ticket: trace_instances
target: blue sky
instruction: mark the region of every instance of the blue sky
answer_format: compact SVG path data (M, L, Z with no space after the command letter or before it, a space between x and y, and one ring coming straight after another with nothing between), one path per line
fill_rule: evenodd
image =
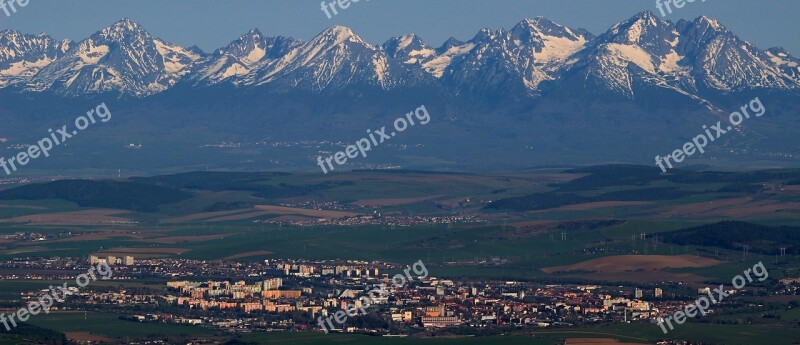
M196 45L208 52L226 45L252 28L257 28L267 35L283 35L307 40L331 25L346 25L369 42L380 43L393 36L414 32L431 45L438 46L450 36L463 40L471 38L482 28L509 28L525 18L544 16L556 22L573 27L582 27L598 35L614 24L644 10L650 10L660 16L653 0L366 0L362 0L330 19L321 11L320 0L30 0L29 4L8 17L0 10L0 29L12 28L27 33L45 32L56 38L82 39L126 16L140 23L154 36L185 46ZM778 45L785 47L795 56L800 56L800 21L796 17L800 10L799 0L697 0L665 16L668 20L692 19L703 14L715 18L741 37L764 49Z

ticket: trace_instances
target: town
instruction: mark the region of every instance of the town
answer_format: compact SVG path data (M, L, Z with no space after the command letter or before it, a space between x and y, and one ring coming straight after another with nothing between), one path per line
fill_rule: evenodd
M392 285L392 274L401 271L405 266L387 262L347 260L306 260L272 259L249 263L176 259L136 259L131 256L118 257L91 255L88 260L79 258L17 259L0 263L1 280L49 280L69 278L88 264L107 263L114 269L113 285L90 286L71 295L52 310L111 311L125 315L123 319L134 322L184 324L232 333L244 333L270 331L320 331L313 320L320 316L326 317L350 305L361 306L359 298L378 285L386 289L388 295L374 299L368 314L350 319L341 327L331 331L389 336L422 332L446 332L458 334L490 334L512 330L519 332L607 323L640 323L655 324L661 317L682 309L688 300L707 293L707 289L693 289L676 282L638 286L541 283L479 279L446 279L433 276L419 276L402 286ZM754 288L726 292L730 294L792 295L797 293L799 278L782 280L780 285L771 291ZM727 314L742 308L735 298L708 309L710 317L724 308ZM148 287L126 288L125 282L161 281ZM37 298L41 291L29 291L21 295L23 302ZM445 264L427 264L433 270Z

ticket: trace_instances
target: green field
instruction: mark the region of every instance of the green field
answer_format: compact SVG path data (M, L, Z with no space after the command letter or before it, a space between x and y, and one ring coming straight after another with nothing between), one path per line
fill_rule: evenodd
M436 274L532 279L544 278L539 268L566 265L616 253L655 254L665 255L698 254L735 260L736 251L693 245L686 246L635 240L642 232L650 237L660 233L698 226L730 218L718 215L698 213L663 215L666 211L689 204L729 200L733 198L752 198L754 207L764 202L788 202L800 199L796 194L751 192L751 187L800 174L797 170L781 170L752 173L712 174L683 172L673 176L665 176L648 167L622 166L604 166L479 175L412 172L354 172L341 174L336 177L310 174L256 173L194 173L132 179L139 184L156 184L161 189L152 189L158 195L169 188L192 194L190 198L159 206L159 212L130 212L119 216L139 221L139 226L112 226L0 223L0 234L27 232L54 234L66 232L117 232L107 238L51 243L47 241L0 243L0 259L11 259L22 255L73 256L82 257L105 248L126 247L162 247L188 249L179 257L195 259L220 259L248 252L268 251L274 254L243 257L239 261L255 261L269 258L358 259L403 262L422 260L433 263L501 258L509 263L490 266L463 265L440 268ZM252 222L278 216L272 215L224 222L190 221L175 224L167 222L170 218L201 214L220 207L245 207L234 212L238 214L252 212L246 205L307 201L348 203L366 199L428 198L432 198L407 204L350 209L352 212L431 216L459 214L481 215L492 219L485 224L435 224L395 227L374 225L345 227L335 226L288 227ZM19 216L94 209L78 206L71 201L35 198L49 195L46 188L28 188L4 194L18 197L27 195L33 200L3 200L0 205L0 220ZM625 220L622 224L588 230L567 230L567 240L561 240L561 231L556 228L526 235L512 225L538 221L561 222L595 220L599 219ZM642 205L564 209L526 210L529 202L539 202L541 194L566 195L560 203L570 207L572 200L637 200ZM93 205L113 204L115 184L71 183L58 185L60 195L70 195L62 188L79 188L87 193L76 200ZM775 212L768 225L799 225L800 209ZM225 234L224 240L180 241L173 243L154 243L159 237ZM691 271L711 277L722 277L731 271L720 266ZM487 208L492 202L521 198L513 203L515 209ZM153 195L128 195L131 205L147 204ZM731 185L751 186L739 192L718 192ZM769 218L764 214L751 214L738 220L753 221ZM134 232L143 238L126 237L127 232ZM760 258L757 252L748 259ZM120 188L131 188L123 183Z
M0 334L0 345L26 345L30 344L32 345L37 343L35 343L25 339L24 337L4 334Z
M430 344L435 345L523 345L553 345L557 344L554 340L546 338L515 336L469 337L464 337L448 339L442 338L437 339L425 338L391 337L375 337L359 335L326 334L316 333L278 333L266 334L261 333L241 336L241 340L247 342L254 342L259 344L294 345L332 344L349 345L422 345Z
M167 254L174 258L215 260L250 252L271 252L235 259L243 263L273 258L377 260L403 264L424 260L432 276L551 282L641 282L634 268L625 276L581 271L546 273L541 268L576 264L598 258L623 255L695 255L720 260L721 264L698 268L664 268L653 274L694 273L698 285L724 282L762 260L773 279L800 275L800 245L793 235L774 238L757 234L784 225L783 231L795 231L800 224L800 187L792 186L777 190L768 186L800 176L800 170L778 170L721 174L685 172L664 175L650 167L605 166L478 174L449 174L406 171L350 172L333 175L307 174L203 172L146 178L104 183L73 182L57 184L58 193L50 193L50 184L3 193L8 200L0 200L0 260L24 257L82 257L112 248L185 248L182 254ZM383 338L369 336L276 333L243 335L242 340L273 344L310 344L328 342L346 344L408 344L431 343L474 344L558 344L563 337L611 336L625 341L654 343L663 336L655 325L621 324L593 328L537 331L536 336L459 338L455 339ZM351 213L433 217L467 215L483 218L484 223L344 226L285 226L253 222L286 215L258 213L255 205L294 205L305 202L335 203ZM798 312L770 305L767 310L782 316L781 328L769 328L770 319L758 319L751 325L684 324L669 335L724 344L790 344L800 338L796 325L787 320L800 319ZM119 320L115 314L64 314L45 315L32 321L35 325L64 332L90 332L110 337L185 336L211 336L213 332L197 327L135 323ZM138 225L62 224L46 216L62 212L93 211L114 207L127 209L114 217L136 221ZM679 231L703 231L707 225L724 234L729 226L718 221L738 220L736 237L716 244L716 235L684 243ZM44 281L0 281L0 302L17 301L20 292L38 289L53 283ZM21 232L63 236L65 232L84 234L86 240L11 240ZM217 221L212 211L231 215L254 214L243 219ZM357 207L357 201L381 199L385 206ZM770 253L778 246L789 247L789 255L777 258ZM719 320L742 322L748 315L720 315ZM162 281L124 283L133 286L164 286ZM150 205L160 195L172 195L172 201ZM743 259L739 246L744 243L754 249ZM128 191L123 202L114 198L118 190ZM37 216L48 218L49 222L31 222ZM219 235L223 238L192 238L203 235ZM189 216L193 219L176 222L172 219ZM151 184L141 191L134 187Z
M84 312L54 312L46 315L39 315L28 320L31 324L41 327L55 330L63 333L70 332L87 332L112 338L124 338L128 337L139 338L143 337L186 336L206 336L214 333L206 328L180 325L145 323L138 323L130 321L120 320L118 314Z
M310 344L374 345L391 344L408 345L428 344L558 344L565 338L608 338L623 342L655 344L657 341L669 338L691 339L709 344L742 345L788 345L797 344L800 340L800 328L777 328L758 326L732 325L720 325L689 323L681 325L665 336L657 324L618 324L599 327L534 331L534 336L498 336L451 339L409 338L386 338L352 335L295 333L263 334L253 334L242 336L241 340L263 344Z
M741 345L792 345L800 342L800 328L782 328L745 325L725 325L689 323L677 326L665 336L660 327L655 324L618 324L600 327L536 332L539 336L551 336L577 338L604 337L615 337L626 338L630 342L645 340L650 343L669 338L689 339L710 344Z

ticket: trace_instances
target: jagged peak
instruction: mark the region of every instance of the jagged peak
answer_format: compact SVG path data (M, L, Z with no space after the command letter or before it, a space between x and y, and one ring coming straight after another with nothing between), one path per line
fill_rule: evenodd
M443 44L443 46L457 46L465 44L466 43L462 41L457 39L454 37L449 37Z
M634 17L636 17L644 19L652 19L650 18L658 19L658 18L653 12L649 10L646 10L636 14Z
M775 46L777 47L774 47L767 49L767 51L775 55L782 56L791 56L791 55L784 47L780 46Z
M642 12L638 13L622 23L624 27L630 27L638 23L651 27L657 27L665 24L667 25L670 23L667 21L662 19L651 12L652 11L647 10Z
M33 49L45 48L50 47L55 48L62 52L66 51L73 42L70 39L56 40L46 34L42 33L34 35L32 34L25 34L19 31L11 29L6 29L4 30L0 30L0 43L2 43L2 47L0 49L7 47L12 48L26 49L34 47L39 47Z
M545 17L541 16L538 16L533 18L527 18L518 23L516 26L537 28L538 29L544 26L550 26L563 27L563 25L556 23Z
M695 25L702 25L707 26L714 29L716 31L727 31L727 28L719 23L717 20L706 16L701 16L697 18L694 20Z
M537 18L531 19L527 18L521 21L512 28L511 31L519 30L534 31L540 31L540 25L544 24L547 25L547 23L542 23L539 19L539 17L535 17Z
M263 37L263 35L259 29L255 28L248 30L248 32L240 37L240 39L243 39L253 37L257 38L259 37Z
M781 59L786 59L793 62L800 62L800 59L795 57L782 46L778 46L767 49L766 52L767 54ZM796 65L791 67L797 67Z
M143 30L143 27L138 23L126 17L112 24L109 28L118 31L132 31Z
M147 38L151 37L149 33L139 24L128 18L123 18L110 26L93 35L93 37L99 36L110 39L115 41L119 41L132 36L143 36Z
M258 41L262 40L264 36L257 28L248 30L248 32L242 35L236 40L228 44L225 48L221 49L222 52L227 50L239 48L243 45L247 46L251 43L258 45Z
M386 41L381 47L389 56L396 57L402 52L412 53L413 52L423 50L432 50L432 48L417 35L413 33L409 33L400 36L394 37Z
M484 28L480 30L479 31L472 40L474 42L480 42L486 40L490 40L494 38L495 36L495 32L488 28Z
M425 43L418 35L413 33L409 33L400 36L391 38L383 45L386 47L391 47L394 49L403 49L413 44L423 45L424 47Z
M449 37L439 48L436 48L436 50L437 54L441 54L449 50L450 48L455 47L462 46L466 43L453 37Z
M344 26L336 25L326 29L316 36L312 41L318 44L323 43L335 45L341 44L347 41L366 45L370 45L353 32L350 28Z
M575 40L579 40L581 36L590 39L594 37L589 32L583 29L572 29L566 26L554 22L547 18L542 16L539 16L532 19L525 19L512 28L510 32L513 35L520 38L527 39L531 36L538 36L542 35L563 37Z
M9 37L17 37L22 36L24 35L20 32L16 30L12 29L2 29L4 30L0 30L0 38Z
M0 31L0 39L15 39L24 38L28 39L33 38L48 40L53 40L53 38L45 33L33 34L26 34L16 30L12 29L5 29ZM64 41L70 41L65 39Z
M329 35L337 37L348 37L357 36L350 28L343 26L339 25L335 25L328 28L321 33L323 35Z
M206 54L201 48L196 45L193 45L187 48L187 50L191 52L201 56L205 56Z
M216 54L228 54L234 58L223 62L245 64L258 72L241 79L248 83L265 76L256 82L269 82L294 71L295 65L301 66L317 58L346 58L352 56L402 59L389 63L424 64L419 62L435 60L422 71L415 70L410 66L396 71L428 72L440 78L448 67L453 71L464 66L480 69L482 65L469 65L474 59L487 59L506 54L529 53L528 48L535 48L537 62L564 57L556 54L573 54L576 68L581 68L584 58L606 53L605 48L623 46L638 54L640 47L655 62L673 51L684 56L692 57L696 50L712 40L725 39L724 44L744 42L753 53L758 48L741 40L713 19L703 16L690 21L679 20L676 25L646 10L616 24L599 39L595 39L588 31L567 27L542 16L522 20L510 30L482 28L470 41L464 42L451 37L434 51L417 34L411 33L392 38L380 46L369 44L347 27L336 25L323 30L310 41L305 42L291 38L265 36L256 28L250 30L224 48L219 48L202 61L218 62ZM113 54L134 47L137 53L144 52L154 56L163 51L162 40L152 37L142 26L128 18L123 18L84 41L78 42L64 41L59 45L57 40L36 38L47 35L23 35L12 29L0 30L0 42L10 42L13 50L15 41L24 42L24 49L55 48L61 51L92 52L85 60L96 61L97 51L105 50ZM778 47L768 50L774 60L789 60L786 50ZM198 47L190 47L185 51L205 55ZM576 55L576 49L586 50L586 54ZM516 61L497 59L502 63L516 63ZM570 38L572 43L554 38ZM52 67L44 72L60 72ZM124 59L132 54L117 54ZM156 42L156 50L152 49L151 42ZM410 55L418 59L411 62ZM170 50L178 46L170 45ZM491 65L493 60L484 65Z
M662 19L656 16L650 11L643 11L624 21L617 23L600 37L605 37L600 41L614 41L618 43L633 44L639 44L641 40L653 34L658 35L675 31L675 26L670 22Z

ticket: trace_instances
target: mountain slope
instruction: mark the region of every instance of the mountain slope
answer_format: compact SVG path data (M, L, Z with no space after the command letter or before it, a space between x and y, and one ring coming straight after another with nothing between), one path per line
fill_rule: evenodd
M524 20L508 31L502 29L495 32L484 28L471 40L463 44L447 48L443 47L441 54L424 65L429 73L441 78L444 83L458 91L491 93L513 91L536 94L540 93L539 84L545 81L556 79L561 70L570 63L570 57L582 50L593 36L584 30L575 30L557 24L541 17L530 20Z
M221 85L263 89L283 93L299 90L315 92L346 90L365 86L382 90L435 87L454 95L471 94L495 99L506 96L537 99L567 89L572 96L613 95L627 100L655 93L665 93L715 109L709 101L744 92L765 91L797 95L800 90L800 61L780 48L761 50L738 37L715 20L706 17L672 23L645 11L621 22L597 37L584 30L570 28L541 17L523 20L509 30L483 29L467 42L451 39L435 50L414 33L392 38L380 46L371 45L346 27L333 26L307 42L281 36L269 37L254 29L214 53L206 55L194 48L183 48L153 37L139 25L128 19L124 19L80 42L57 42L45 35L31 36L8 30L0 32L0 89L55 93L64 96L83 96L108 92L137 97L146 97L169 90L181 82L190 89Z
M73 43L69 40L57 41L46 35L42 34L36 36L32 35L24 35L17 31L11 30L2 30L0 34L0 88L19 85L26 82L44 67L63 56Z
M302 43L291 38L281 37L265 37L258 29L253 29L226 47L218 50L212 55L198 62L194 68L194 74L191 79L198 85L213 85L227 80L234 83L240 82L240 77L245 76L263 64L279 59Z
M752 44L741 39L716 21L707 17L700 17L692 22L682 21L678 23L677 27L686 39L683 49L685 51L692 68L692 74L698 86L710 91L726 93L753 90L775 90L796 91L800 86L800 80L796 75L788 75L783 72L780 63L773 60L773 56L768 52L760 50ZM787 54L782 57L789 60L793 59Z
M127 94L137 96L145 96L164 91L170 88L189 72L192 65L200 56L195 52L188 49L172 45L153 37L139 25L127 19L124 19L73 46L63 56L39 71L31 80L27 91L52 91L60 95L76 96L88 94L110 92Z
M340 89L355 85L367 85L376 86L382 89L391 89L402 85L409 86L418 81L421 75L398 61L389 57L385 52L369 44L346 27L335 26L324 31L308 42L297 47L278 60L270 62L258 70L247 76L245 84L254 85L264 85L269 84L274 88L285 90L289 88L298 88L319 91L331 88Z
M740 39L713 19L701 16L692 22L682 20L676 24L662 20L650 12L643 12L614 26L591 43L589 48L575 56L578 60L564 77L575 79L568 85L582 87L588 90L601 90L631 99L644 90L660 89L673 91L693 99L702 101L716 96L756 90L767 90L794 93L800 88L800 81L791 66L793 58L789 54L776 55L760 50L753 45Z

